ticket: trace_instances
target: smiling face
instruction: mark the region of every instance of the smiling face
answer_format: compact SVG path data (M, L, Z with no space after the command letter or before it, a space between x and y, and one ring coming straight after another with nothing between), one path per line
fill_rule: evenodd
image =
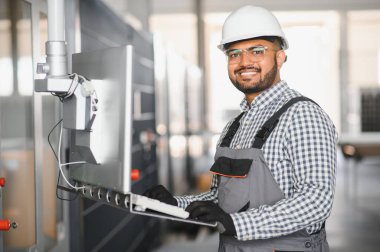
M239 60L234 59L232 60L228 59L228 73L231 81L237 89L244 93L249 104L253 101L253 99L263 91L269 88L280 81L280 75L279 71L285 59L285 54L283 50L281 50L278 44L270 42L266 40L256 39L249 40L241 41L231 44L228 48L228 52L235 49L244 51L240 55ZM267 48L263 56L264 57L255 57L244 49L261 46Z

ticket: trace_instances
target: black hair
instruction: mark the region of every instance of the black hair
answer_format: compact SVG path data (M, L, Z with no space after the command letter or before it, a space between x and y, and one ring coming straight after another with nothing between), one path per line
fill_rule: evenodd
M284 45L283 46L283 41L281 37L273 36L263 36L261 37L257 37L254 39L260 39L268 41L273 43L281 49L282 49Z

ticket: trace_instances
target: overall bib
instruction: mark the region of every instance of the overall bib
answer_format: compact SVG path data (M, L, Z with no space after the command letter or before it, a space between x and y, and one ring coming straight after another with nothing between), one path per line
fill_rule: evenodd
M216 152L215 157L215 162L209 170L218 176L218 204L226 213L235 213L245 211L252 208L257 208L262 205L272 205L284 198L284 194L274 179L264 157L261 149L270 134L276 126L280 117L290 106L299 101L312 101L305 97L297 97L290 100L267 120L255 136L252 148L246 149L233 149L229 148L230 144L240 125L240 120L244 113L240 114L231 125ZM325 252L329 251L324 225L319 232L310 235L306 231L306 229L287 235L269 239L241 241L232 236L220 235L219 252L262 252L285 251L302 251Z

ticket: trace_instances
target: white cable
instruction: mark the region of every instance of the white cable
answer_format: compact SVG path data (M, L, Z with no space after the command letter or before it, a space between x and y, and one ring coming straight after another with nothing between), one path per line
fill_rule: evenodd
M80 164L87 163L84 161L80 161L67 163L61 164L61 142L62 138L63 124L61 124L60 134L59 136L58 153L58 164L60 172L66 183L72 188L77 190L82 189L87 187L85 186L77 187L71 184L66 177L62 169L62 166L73 164Z
M73 77L73 79L69 89L67 92L67 94L62 98L65 99L69 97L73 94L80 83L79 82L79 78L80 76L78 74L74 73L72 74L70 74L69 77Z

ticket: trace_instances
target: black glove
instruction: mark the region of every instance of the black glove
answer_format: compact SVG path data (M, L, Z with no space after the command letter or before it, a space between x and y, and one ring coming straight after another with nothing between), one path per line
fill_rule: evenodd
M157 185L149 189L143 193L143 196L150 197L148 198L156 199L162 202L172 205L176 206L178 205L177 201L172 195L165 187L161 185Z
M190 204L185 210L189 212L191 219L196 219L200 221L209 222L219 222L218 225L222 225L224 227L218 227L219 233L226 235L236 235L236 230L232 218L229 214L225 212L216 204L211 201L195 201Z

